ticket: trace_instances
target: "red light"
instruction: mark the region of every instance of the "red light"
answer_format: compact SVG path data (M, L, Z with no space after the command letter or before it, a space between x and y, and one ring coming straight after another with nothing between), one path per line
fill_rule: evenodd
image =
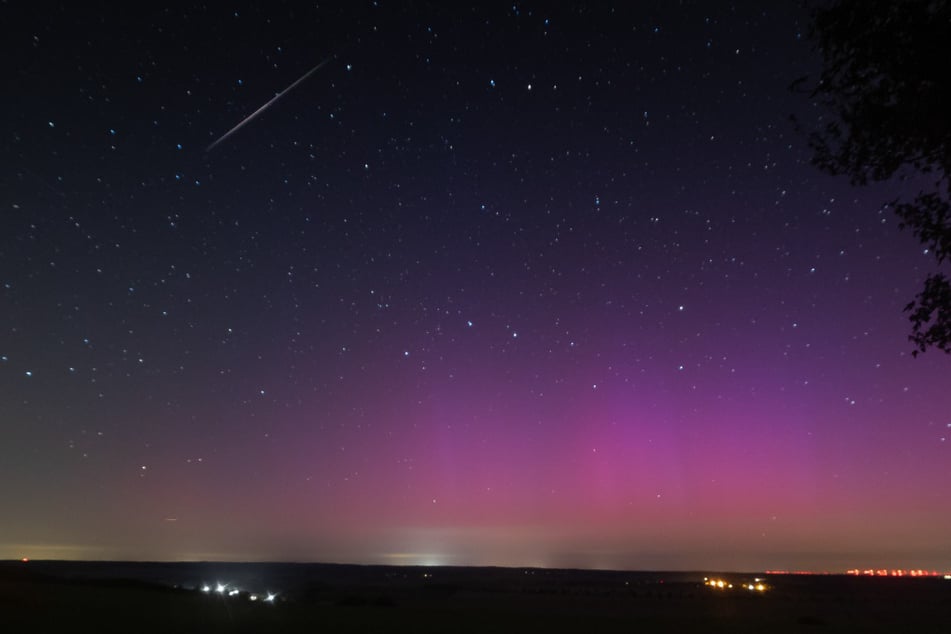
M28 557L24 557L20 560L24 563L28 563L30 561Z

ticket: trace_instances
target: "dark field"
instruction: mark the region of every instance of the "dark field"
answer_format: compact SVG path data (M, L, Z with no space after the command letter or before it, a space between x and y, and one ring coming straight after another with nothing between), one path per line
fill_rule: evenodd
M47 562L0 562L0 631L5 632L414 632L771 632L951 632L951 581L931 578L859 578L840 576L768 576L769 590L761 594L739 589L739 582L752 580L754 575L724 574L722 578L738 583L733 591L717 591L703 586L703 573L659 573L483 568L438 568L270 564L147 564ZM217 581L240 591L235 596L214 592ZM264 601L265 590L280 592L272 604ZM202 584L212 584L209 592L201 592Z

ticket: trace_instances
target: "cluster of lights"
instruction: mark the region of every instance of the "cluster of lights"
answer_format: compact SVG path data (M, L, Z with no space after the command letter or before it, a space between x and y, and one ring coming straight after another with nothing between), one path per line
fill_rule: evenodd
M233 597L238 596L243 592L238 588L230 587L226 584L219 583L213 587L206 584L201 586L200 590L204 593L209 594L213 592L219 595ZM261 601L269 603L273 603L277 597L276 593L267 592L263 594L250 593L247 595L249 600L253 602Z
M915 577L937 577L943 574L936 571L930 571L919 569L906 570L904 569L849 569L846 574L857 576L881 576L902 577L906 576ZM951 579L951 575L944 573L944 579Z
M705 577L704 580L704 584L709 587L719 589L733 589L733 584L725 581L721 579L709 579Z
M734 588L733 584L723 579L715 578L710 578L704 577L704 585L717 590L729 590ZM767 587L760 578L755 578L752 582L744 583L740 586L748 591L761 593L766 591Z
M238 596L242 593L241 589L217 582L214 587L204 583L200 588L201 593L211 594L213 590L215 594L232 597ZM277 593L267 592L263 594L250 593L247 595L249 600L253 602L262 601L268 603L272 603L277 599ZM27 557L22 557L21 563L27 563L31 560Z

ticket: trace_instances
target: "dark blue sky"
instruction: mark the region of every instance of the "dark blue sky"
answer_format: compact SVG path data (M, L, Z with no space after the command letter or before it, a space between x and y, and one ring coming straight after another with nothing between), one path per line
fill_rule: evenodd
M295 560L667 568L949 567L947 359L933 352L912 360L904 308L933 263L882 203L915 190L907 183L860 189L816 171L795 114L807 130L823 114L789 84L818 69L800 9L749 3L637 3L636 7L493 3L451 10L438 3L381 2L126 8L16 3L0 6L7 74L0 225L0 419L0 494L8 509L0 557ZM324 59L324 66L210 151L209 146Z

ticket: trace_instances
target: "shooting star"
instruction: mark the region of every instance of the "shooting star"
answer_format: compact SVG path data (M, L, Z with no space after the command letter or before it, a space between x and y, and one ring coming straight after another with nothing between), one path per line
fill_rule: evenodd
M314 73L330 61L331 58L327 58L318 64L283 90L275 95L275 96L212 143L206 147L206 152L210 151L243 127L259 115L283 96L308 78Z

